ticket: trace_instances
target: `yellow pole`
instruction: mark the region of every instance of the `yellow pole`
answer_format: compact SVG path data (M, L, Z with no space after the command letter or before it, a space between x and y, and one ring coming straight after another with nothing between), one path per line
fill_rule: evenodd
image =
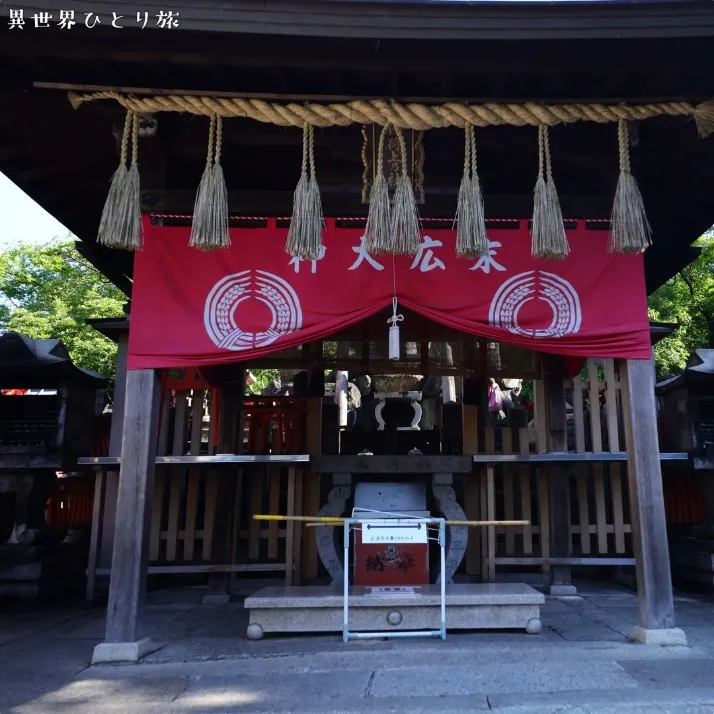
M445 521L445 526L482 527L521 527L530 525L530 521L522 521L518 520L508 521L447 521ZM306 527L330 527L336 525L332 523L323 523L311 522L306 524Z
M269 515L254 515L252 519L259 521L292 521L312 523L343 523L345 519L340 517L321 517L299 516Z
M293 516L257 514L253 516L254 520L263 521L291 521L304 522L310 527L315 527L335 525L344 523L346 518L326 516L321 517L301 516ZM499 526L508 527L519 527L530 525L530 521L524 520L520 520L462 521L452 521L446 520L446 526L455 526L476 527L480 526L487 527Z

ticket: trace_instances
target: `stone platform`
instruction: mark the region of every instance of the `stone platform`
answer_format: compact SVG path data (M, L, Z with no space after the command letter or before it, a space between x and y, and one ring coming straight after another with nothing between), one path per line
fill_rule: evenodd
M519 629L536 635L541 630L540 609L545 601L544 595L528 585L516 583L493 584L455 584L446 586L446 630ZM308 586L304 587L266 587L245 599L244 607L251 612L247 635L252 639L259 639L266 633L343 632L343 596L341 588ZM349 629L354 632L378 632L406 630L438 630L440 626L440 588L436 585L412 587L413 593L379 594L380 588L351 587L349 593Z

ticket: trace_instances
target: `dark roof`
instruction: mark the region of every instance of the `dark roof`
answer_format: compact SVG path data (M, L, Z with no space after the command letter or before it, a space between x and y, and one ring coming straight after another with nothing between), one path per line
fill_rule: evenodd
M108 380L101 375L78 367L74 364L64 343L56 339L34 340L12 331L0 332L0 388L56 387L63 383L78 383L99 388L105 387Z
M656 393L658 396L673 389L691 385L700 385L705 382L710 386L714 386L714 349L697 349L690 356L684 371L680 375L668 378L656 384Z
M655 345L661 340L673 333L673 332L680 327L678 323L667 323L650 321L650 328L651 344Z

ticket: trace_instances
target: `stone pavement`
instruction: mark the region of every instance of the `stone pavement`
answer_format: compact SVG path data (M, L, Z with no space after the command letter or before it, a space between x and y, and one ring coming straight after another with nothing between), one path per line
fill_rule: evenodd
M0 605L0 714L188 714L308 712L333 713L369 712L426 713L495 711L504 714L640 712L714 714L714 596L680 594L676 597L677 625L686 630L688 647L660 648L631 643L627 638L637 620L637 600L631 592L613 587L581 585L579 598L548 598L543 611L543 633L536 635L502 632L450 634L446 642L431 640L360 641L344 644L338 636L268 637L256 643L245 639L247 616L239 601L225 606L201 606L202 588L152 592L147 614L147 629L159 648L138 665L88 667L94 645L102 640L103 610L87 610L78 605Z

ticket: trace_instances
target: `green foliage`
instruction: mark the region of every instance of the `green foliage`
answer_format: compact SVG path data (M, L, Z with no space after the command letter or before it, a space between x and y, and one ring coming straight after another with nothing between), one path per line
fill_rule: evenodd
M247 392L252 395L256 396L260 395L265 388L274 380L279 379L280 374L278 369L251 369L250 372L254 376L256 381L254 383L247 386Z
M18 244L0 252L0 329L14 330L33 339L59 339L64 342L75 364L113 379L115 371L116 345L85 323L88 318L121 317L126 297L75 251L73 239L69 238L56 238L43 245Z
M579 375L580 379L587 381L590 379L588 362L586 361ZM606 382L605 371L604 366L599 364L597 367L598 377L597 375L598 382Z
M667 337L655 346L655 358L659 377L679 373L684 369L688 357L694 349L708 347L710 343L710 324L714 319L714 238L704 235L697 244L703 248L700 257L652 294L649 300L649 318L654 321L679 323L680 327L671 335Z

